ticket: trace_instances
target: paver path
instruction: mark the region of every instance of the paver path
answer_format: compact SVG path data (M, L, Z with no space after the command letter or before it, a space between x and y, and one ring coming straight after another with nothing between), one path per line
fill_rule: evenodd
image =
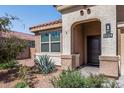
M95 74L97 74L95 75L99 74L99 68L97 67L89 66L85 66L87 67L82 67L80 70L82 76L88 76L90 73Z
M118 82L120 87L123 88L124 88L124 76L120 76L118 80L116 81Z

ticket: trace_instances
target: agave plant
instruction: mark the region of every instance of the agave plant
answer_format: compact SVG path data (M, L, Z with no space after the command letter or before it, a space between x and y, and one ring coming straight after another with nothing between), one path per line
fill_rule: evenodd
M55 69L55 65L52 59L51 57L50 59L50 57L46 55L41 55L43 56L37 56L39 57L35 58L36 65L43 74L47 74L51 72L55 71L56 67Z

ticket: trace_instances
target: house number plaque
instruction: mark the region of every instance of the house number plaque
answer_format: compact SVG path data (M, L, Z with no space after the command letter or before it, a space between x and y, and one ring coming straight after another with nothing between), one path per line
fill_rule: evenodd
M106 25L106 33L104 34L103 35L104 38L112 38L113 37L113 33L111 33L111 25L112 24L108 23Z

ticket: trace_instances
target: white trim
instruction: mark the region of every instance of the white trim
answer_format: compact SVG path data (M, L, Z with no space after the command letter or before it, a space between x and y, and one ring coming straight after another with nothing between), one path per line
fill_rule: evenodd
M61 57L61 53L51 53L53 52L49 53L50 52L45 53L41 52L43 53L36 53L36 57L38 55L48 55L52 57Z

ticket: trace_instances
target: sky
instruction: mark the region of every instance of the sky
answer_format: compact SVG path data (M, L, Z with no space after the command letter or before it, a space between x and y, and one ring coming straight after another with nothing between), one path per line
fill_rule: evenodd
M13 21L13 27L12 25L11 30L21 32L32 34L29 29L29 27L47 22L52 21L59 19L61 19L61 14L51 5L0 5L0 16L4 16L6 13L10 15L15 16L18 18L19 18L19 20Z

